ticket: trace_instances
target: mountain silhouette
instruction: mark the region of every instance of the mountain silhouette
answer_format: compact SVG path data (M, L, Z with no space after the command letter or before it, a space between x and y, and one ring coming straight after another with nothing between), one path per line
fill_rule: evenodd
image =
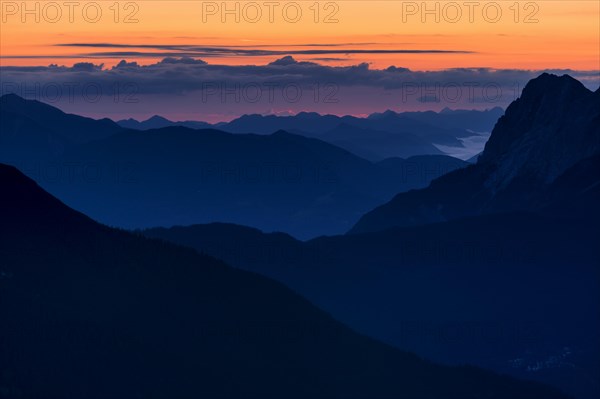
M600 310L600 254L597 243L600 232L598 221L542 216L530 213L501 213L427 225L392 229L379 232L319 238L303 242L282 233L265 234L253 228L223 224L216 224L149 229L142 232L145 236L162 239L193 248L224 260L233 266L268 276L284 283L356 330L435 361L451 364L472 364L524 379L533 379L558 386L578 398L593 399L600 393L597 380L588 378L600 372L596 359L600 356L600 345L596 342L600 327L597 315ZM598 190L594 201L580 201L579 206L597 207Z
M2 258L0 270L0 392L4 398L30 397L43 398L68 397L108 398L113 397L330 398L455 397L524 398L565 398L553 388L500 376L471 367L444 367L435 365L355 333L278 283L255 274L234 269L212 258L181 247L102 226L83 215L68 208L14 168L0 164L0 184L3 194L0 200L0 251Z
M174 122L158 115L155 115L150 118L141 122L131 118L117 121L118 125L124 128L131 129L144 130L155 129L174 126L180 126L195 129L203 129L213 127L209 123L197 121L180 121Z
M476 165L449 174L433 181L430 186L424 189L399 194L391 201L364 215L349 233L357 233L380 230L396 226L406 226L432 222L438 222L471 215L514 210L543 210L548 193L553 190L553 183L570 168L600 153L600 90L593 92L584 87L581 83L567 75L561 76L543 74L526 85L520 98L513 102L498 121L487 144Z
M439 112L428 111L412 112L405 112L401 113L403 116L436 126L448 128L465 129L476 132L490 132L499 118L504 114L504 110L498 106L493 108L481 111L477 110L451 110L446 108Z
M0 97L0 112L9 114L18 115L22 118L31 121L48 129L56 128L55 133L59 133L63 137L70 142L77 143L82 143L108 137L116 132L122 130L117 124L109 119L96 120L72 114L67 114L55 107L35 100L26 100L14 94L7 94ZM30 133L28 130L12 132L8 132L3 129L3 134L22 135ZM9 119L8 116L3 115L3 119Z
M342 147L370 160L380 160L389 156L403 157L427 154L439 154L440 150L434 145L442 145L452 147L463 147L462 139L477 135L477 132L490 132L498 117L503 112L501 108L494 108L486 111L448 110L439 113L431 112L406 112L398 113L389 110L383 113L375 113L366 118L347 116L342 117L303 112L293 116L255 115L245 115L229 122L215 125L218 129L234 133L250 133L269 134L280 129L294 133L317 138Z
M591 399L600 395L598 380L589 376L599 375L600 345L596 342L600 329L600 255L599 248L600 154L598 150L598 95L568 76L543 75L527 84L521 98L513 103L498 122L485 151L476 164L435 179L428 188L401 193L390 202L365 215L350 234L299 241L284 234L265 234L254 229L224 224L150 229L142 234L185 245L220 258L237 267L269 276L291 287L356 330L434 360L451 364L473 364L513 376L552 383L578 398ZM381 167L397 161L391 158L379 163Z
M62 154L71 146L107 137L123 129L109 119L96 120L62 112L56 108L41 102L33 100L26 100L14 94L8 94L0 97L0 160L13 164L36 164L53 158Z
M431 180L468 164L457 159L441 155L416 157L379 164L368 161L340 148L317 139L304 137L280 131L270 135L232 134L212 129L197 130L176 126L141 131L124 129L111 123L104 138L75 143L67 137L72 134L71 123L87 124L80 131L102 131L106 122L68 115L47 105L10 96L3 99L7 103L12 97L19 105L9 113L3 109L0 160L17 166L51 193L75 208L106 224L127 228L137 228L222 221L254 226L269 231L285 231L302 238L346 232L368 210L390 199L398 192L427 186ZM47 114L60 115L65 121L53 116L48 122L43 117ZM27 117L36 114L35 121ZM36 113L41 106L44 112Z
M410 133L404 133L400 134L382 131L371 130L357 127L346 123L341 123L336 127L328 131L319 133L312 133L296 130L290 131L296 134L308 137L314 137L337 146L368 160L375 162L379 161L392 157L407 158L419 155L442 155L444 153L427 140L419 137Z
M256 226L266 230L281 230L302 237L343 232L345 226L350 227L362 213L396 191L427 184L431 179L447 172L442 166L428 176L423 174L424 167L417 165L407 171L400 166L394 170L373 164L339 148L315 139L310 139L280 131L272 135L231 134L213 130L193 130L177 127L156 130L124 132L104 140L81 146L65 154L60 161L68 165L99 165L105 178L87 179L83 173L68 181L50 182L47 188L71 205L108 224L129 228L159 225L188 224L195 222L227 221ZM111 179L111 165L125 165L129 167L123 181ZM463 165L461 161L442 163L452 169Z

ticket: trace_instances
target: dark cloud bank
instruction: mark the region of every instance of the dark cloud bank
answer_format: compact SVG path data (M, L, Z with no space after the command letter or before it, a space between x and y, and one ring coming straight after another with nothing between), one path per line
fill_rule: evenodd
M171 118L204 119L212 122L229 119L247 113L294 113L302 111L314 111L322 113L362 115L387 109L400 111L451 108L485 109L497 106L505 107L518 96L526 82L543 72L572 75L594 91L600 80L599 71L494 69L488 68L458 68L435 71L413 71L407 68L392 66L385 69L373 69L366 63L349 66L328 66L314 62L298 61L288 54L265 65L250 65L236 66L211 64L201 59L190 57L166 57L154 64L144 65L123 60L113 67L87 62L76 63L72 66L22 67L9 66L1 67L1 94L14 93L56 105L68 111L97 117L106 116L117 119L127 116L142 118L155 114L160 114Z

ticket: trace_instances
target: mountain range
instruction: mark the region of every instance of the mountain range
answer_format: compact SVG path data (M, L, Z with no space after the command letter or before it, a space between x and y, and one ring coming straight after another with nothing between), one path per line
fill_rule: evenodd
M551 385L578 399L591 399L600 396L600 318L600 212L600 89L593 93L571 77L544 74L531 81L497 121L483 152L470 164L444 155L394 156L385 146L393 141L396 150L459 147L489 122L476 111L398 114L391 111L360 118L304 113L291 117L249 115L205 130L172 125L144 131L68 114L44 104L10 96L0 97L0 160L18 166L29 178L9 166L0 165L0 218L0 322L11 327L0 330L0 396L17 397L252 397L461 398L470 397L563 398ZM129 232L100 225L87 216L107 224L138 230Z
M3 194L0 200L0 255L0 323L0 395L4 398L34 397L38 398L191 397L232 398L432 398L447 397L532 398L567 398L556 390L538 384L515 380L471 367L449 367L439 366L355 333L280 284L255 274L234 269L215 259L184 248L106 227L67 207L14 168L0 164L0 184Z
M71 206L106 224L127 228L134 228L223 221L255 226L268 231L285 231L303 239L325 234L339 234L349 229L365 212L390 199L398 192L426 186L431 180L457 168L467 166L466 162L443 155L417 156L402 159L394 158L372 163L337 146L315 139L280 131L268 135L228 133L213 129L193 129L175 126L142 131L125 129L107 120L98 121L64 113L49 105L8 94L0 99L2 130L0 134L0 160L17 166L49 191ZM401 149L405 139L395 141Z
M146 120L140 122L132 118L116 121L121 127L129 129L144 130L155 129L174 126L178 126L187 127L193 129L197 129L212 128L213 126L209 123L198 121L171 121L158 115L154 115Z
M232 133L244 133L271 134L279 130L283 130L308 137L317 138L345 149L371 161L379 161L389 157L400 157L405 158L416 155L435 154L445 154L436 145L455 147L464 147L461 139L491 131L497 119L504 111L497 107L486 111L468 110L452 110L446 109L439 113L433 112L403 112L399 113L389 110L385 112L372 114L365 118L350 116L321 115L313 112L302 112L292 116L261 115L257 114L244 115L229 122L223 122L210 125L204 122L187 121L173 122L157 115L145 121L140 122L130 119L117 122L122 127L143 130L174 126L180 126L192 128L213 128Z
M283 233L269 234L243 226L216 224L149 229L142 234L188 246L223 259L237 267L266 275L285 283L360 332L442 363L473 364L521 378L534 379L559 386L577 398L593 399L600 394L599 373L600 293L600 212L600 171L598 91L590 92L569 76L543 75L527 84L521 96L498 122L478 163L435 179L428 188L400 193L389 203L370 212L345 236L323 237L303 242Z

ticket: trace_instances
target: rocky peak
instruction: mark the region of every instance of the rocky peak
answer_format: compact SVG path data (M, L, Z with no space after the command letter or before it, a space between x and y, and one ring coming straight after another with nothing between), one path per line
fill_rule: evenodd
M578 161L600 151L600 124L597 123L600 117L600 96L586 88L578 81L567 75L558 76L545 73L526 84L521 96L508 107L504 116L499 119L478 163L497 165L497 172L489 182L492 187L503 188L517 175L525 176L539 183L550 183L561 173Z

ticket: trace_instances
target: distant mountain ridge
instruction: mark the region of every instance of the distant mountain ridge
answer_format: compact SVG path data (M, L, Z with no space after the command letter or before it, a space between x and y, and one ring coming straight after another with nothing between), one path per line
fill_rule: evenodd
M0 161L18 163L27 159L39 162L61 155L70 147L96 140L104 139L124 129L109 119L96 120L72 114L68 114L50 105L34 100L26 100L14 94L8 94L0 97Z
M477 164L434 180L428 188L399 194L391 201L366 214L349 232L356 233L380 230L396 226L404 226L443 221L465 216L509 210L538 210L544 203L547 192L558 178L570 168L600 153L600 90L593 92L584 87L581 83L567 75L561 76L543 74L526 85L520 98L511 104L496 125L483 153L479 156Z
M497 118L503 111L498 107L483 111L469 110L445 110L441 112L399 112L389 111L372 114L365 118L350 116L321 115L313 112L302 112L293 116L257 115L244 115L231 121L212 124L200 121L172 121L156 114L146 120L125 119L114 122L108 119L95 120L65 113L47 104L22 98L13 94L6 94L0 101L0 107L6 119L25 118L20 127L4 125L3 131L22 134L38 134L46 129L47 141L46 148L39 148L38 158L61 152L71 145L105 138L123 129L147 130L179 126L194 129L216 129L233 133L272 134L280 129L309 137L314 137L341 147L373 162L377 162L389 157L405 158L417 155L440 155L446 153L435 145L463 148L461 139L491 130ZM5 148L4 152L18 153L27 151L14 143L3 140L0 132L0 142ZM27 123L48 124L27 133Z
M109 176L112 165L130 165L125 182L108 178L90 180L80 171L69 181L49 182L48 188L73 206L109 224L129 228L221 221L257 226L269 231L285 231L302 238L342 232L345 226L350 226L362 213L382 199L391 197L395 191L426 185L429 180L467 164L447 156L423 157L396 163L390 168L371 163L330 144L281 131L271 135L233 134L212 130L192 130L181 127L172 127L155 130L123 132L108 139L81 146L65 154L60 161L68 165L96 164L104 176Z
M193 129L177 126L142 131L122 128L113 123L69 115L48 105L15 97L3 97L3 102L10 105L1 109L0 160L17 166L49 191L71 206L106 224L128 228L136 228L222 221L255 226L268 231L286 231L302 239L325 234L339 234L349 229L364 212L389 199L399 191L426 186L432 179L466 165L463 161L443 155L424 155L380 162L370 162L346 150L321 140L297 135L281 130L269 135L227 133L216 129ZM77 142L67 137L76 134L80 136Z
M316 133L297 130L291 130L291 132L300 135L319 139L345 149L363 158L376 162L389 158L408 158L420 155L443 155L445 154L428 140L417 136L411 133L404 133L400 134L363 128L348 124L344 122L336 127L325 132Z
M257 133L270 134L279 129L292 130L298 128L297 124L299 120L312 122L306 130L310 132L321 132L336 128L340 123L345 123L357 119L364 119L379 120L385 116L402 116L436 126L471 130L477 132L483 132L492 130L494 122L505 112L499 107L483 110L474 110L458 109L454 110L447 108L439 112L430 111L408 112L397 112L389 110L381 113L373 113L364 118L345 116L326 115L313 112L300 112L296 115L286 116L251 114L247 114L227 122L211 123L193 120L183 121L172 121L160 115L155 115L143 121L139 121L132 118L120 120L115 122L125 128L142 129L144 130L170 126L180 126L194 128L199 125L204 127L225 128L231 123L230 129L247 129L243 125L249 121L256 123L267 122ZM242 131L247 134L252 131Z
M211 124L199 121L172 121L158 115L155 115L143 121L138 121L132 118L117 121L116 123L122 127L129 129L144 130L155 129L174 126L180 126L195 129L204 129L214 127Z
M107 118L97 120L72 114L68 114L48 104L34 100L27 100L13 94L7 94L0 97L0 112L5 113L17 114L34 122L43 125L47 128L54 126L60 130L55 131L60 134L63 138L74 143L80 143L87 142L108 137L122 129L118 124Z
M233 133L246 133L271 134L279 130L283 130L309 137L314 137L341 147L371 161L377 161L390 157L405 157L428 154L444 154L435 144L462 147L461 138L472 136L480 132L489 132L498 118L504 111L497 107L486 111L468 110L452 110L446 109L441 112L396 112L389 110L382 113L374 113L365 118L350 116L323 115L313 112L301 112L292 116L261 115L255 114L244 115L229 122L222 122L211 125L204 122L188 121L174 122L156 115L142 123L132 119L117 122L123 127L144 130L172 126L182 126L192 128L214 128Z

